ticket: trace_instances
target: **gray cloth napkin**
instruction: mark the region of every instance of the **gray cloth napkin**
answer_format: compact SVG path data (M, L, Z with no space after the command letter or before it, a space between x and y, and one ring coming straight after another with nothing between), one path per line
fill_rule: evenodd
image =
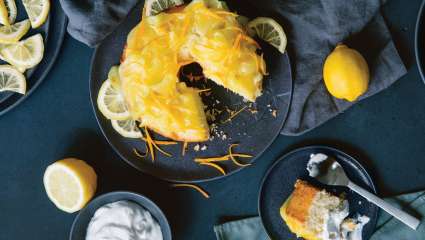
M67 30L70 35L77 40L91 47L95 47L97 45L117 27L125 18L131 10L139 1L137 0L60 0L61 5L65 13L68 17L69 21Z
M380 0L283 0L263 0L261 5L267 12L280 14L286 23L284 27L288 36L288 51L293 64L294 82L293 98L288 118L284 126L282 133L286 135L298 135L306 132L325 122L353 105L352 103L334 98L328 93L323 82L322 73L322 67L327 55L331 52L338 43L343 42L349 46L360 51L369 64L371 75L369 90L361 99L371 96L388 87L407 72L398 54L389 31L380 12L380 8L384 1Z
M258 0L230 0L235 4L240 4L241 8L248 3L257 9L259 14L272 17L281 22L287 32L289 44L288 51L292 62L294 81L293 98L287 121L284 126L282 133L286 135L298 135L310 130L323 123L352 106L354 104L333 98L327 91L322 81L322 66L326 57L338 43L343 42L360 51L365 57L370 67L371 73L371 80L369 90L361 99L366 98L386 88L407 72L398 54L383 18L380 13L380 8L384 1L378 0L262 0L260 5ZM68 31L71 36L89 46L94 47L116 28L125 18L127 14L139 1L135 0L60 0L63 8L69 19Z
M215 226L214 229L216 236L218 240L270 240L266 233L259 217L252 217L246 219L230 222ZM380 210L376 231L369 240L386 240L390 239L405 240L421 240L425 239L425 223L421 223L416 231L412 230L399 221L383 211ZM387 199L386 200L394 205L409 211L410 210L418 216L425 216L425 191L403 195Z

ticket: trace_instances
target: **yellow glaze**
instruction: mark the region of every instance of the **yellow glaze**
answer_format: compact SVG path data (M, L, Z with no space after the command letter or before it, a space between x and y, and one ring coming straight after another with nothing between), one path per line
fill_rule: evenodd
M184 65L195 62L200 64L206 77L251 101L255 100L261 93L262 78L266 73L265 63L262 56L256 55L257 43L249 37L236 20L237 15L222 9L208 8L203 0L194 0L189 5L150 17L143 17L142 21L135 27L129 35L119 71L122 90L133 118L139 120L142 124L163 135L175 140L194 142L205 141L209 138L209 130L198 89L188 88L185 83L179 81L178 76L179 69Z

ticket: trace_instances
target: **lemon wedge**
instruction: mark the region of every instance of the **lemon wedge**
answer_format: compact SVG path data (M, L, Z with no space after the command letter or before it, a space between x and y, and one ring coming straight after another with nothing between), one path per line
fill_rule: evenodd
M98 107L102 114L107 118L113 120L124 120L129 119L130 113L127 108L125 101L120 91L116 89L112 86L111 82L108 78L102 85L99 91L97 102Z
M13 24L15 22L17 15L17 8L14 0L4 0L4 2L8 12L8 16L9 24Z
M9 63L15 66L22 68L31 68L35 66L42 60L44 53L44 46L43 39L40 33L36 35L12 44L8 44L5 48L3 48L0 52L3 58Z
M8 9L4 0L0 0L0 24L6 25L6 26L10 25Z
M97 187L97 176L93 168L86 163L84 161L72 158L68 158L56 162L47 167L44 174L43 181L46 192L50 200L60 209L68 213L72 213L82 209L93 196Z
M126 119L128 120L111 120L112 125L115 131L117 132L122 136L126 138L141 138L143 137L141 132L137 126L137 124L134 120L130 119Z
M259 17L248 23L248 29L258 36L260 38L267 42L278 49L282 53L284 53L286 48L287 42L287 38L285 33L281 25L271 18Z
M0 29L0 43L15 43L19 41L29 30L31 26L30 22L29 20L25 20L8 26L1 26Z
M24 75L15 68L13 66L7 65L0 65L0 92L9 91L16 92L21 94L25 94L26 92L26 80Z
M37 28L41 26L47 19L50 9L50 0L22 0L22 2L29 18L31 22L31 25L33 28Z
M145 3L145 7L144 11L146 16L152 16L156 15L165 10L184 4L184 1L182 0L147 0Z

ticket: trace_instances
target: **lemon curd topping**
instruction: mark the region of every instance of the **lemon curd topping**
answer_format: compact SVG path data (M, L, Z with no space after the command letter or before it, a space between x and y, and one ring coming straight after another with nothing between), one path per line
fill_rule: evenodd
M263 58L255 52L259 47L257 43L247 35L236 19L237 15L226 10L210 8L201 0L195 0L186 6L153 16L144 16L142 20L128 35L127 44L122 57L122 63L119 70L122 91L133 118L141 122L141 126L146 126L159 133L172 139L192 142L197 141L206 141L209 137L209 130L198 89L187 87L185 83L179 81L178 72L182 66L195 62L199 63L203 70L205 77L240 95L251 102L261 95L263 77L266 73L266 67Z

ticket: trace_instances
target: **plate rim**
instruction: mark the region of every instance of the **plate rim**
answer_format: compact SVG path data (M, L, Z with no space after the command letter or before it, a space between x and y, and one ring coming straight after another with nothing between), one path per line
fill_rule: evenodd
M421 4L419 9L418 14L415 25L415 39L414 41L415 55L417 66L421 77L425 84L425 72L424 65L423 67L424 62L419 52L420 48L419 43L419 34L421 30L421 29L424 25L423 20L424 14L425 0L423 0Z
M331 146L323 145L309 145L293 149L279 157L268 169L262 179L257 202L257 206L260 219L264 229L268 237L272 240L272 237L264 223L264 217L261 210L261 204L263 197L263 193L265 182L271 172L277 165L283 161L289 156L298 152L304 151L316 148L327 149L325 150L333 151L345 156L364 172L366 179L370 182L370 187L373 191L372 193L376 195L377 191L376 186L370 175L366 169L357 159L343 151ZM380 208L376 206L377 210L373 217L373 224L376 229L378 215Z
M116 194L126 196L135 196L152 205L158 212L163 219L166 225L166 231L162 231L164 235L163 236L165 240L168 240L166 237L169 237L169 240L171 240L172 240L172 233L170 224L166 216L162 210L157 204L147 197L142 194L136 192L130 191L114 191L110 192L104 193L96 197L89 201L85 207L78 212L73 221L70 230L68 240L72 240L73 234L78 220L81 216L83 211L86 211L90 205L91 204L96 201L99 201L104 198L107 198ZM142 207L149 211L146 207L141 205L142 204L136 203L138 204ZM165 236L165 234L169 235ZM99 209L98 207L96 210ZM155 220L159 221L158 219Z
M41 84L45 79L50 72L58 57L63 44L64 40L66 34L65 34L68 22L68 18L67 17L60 6L58 6L55 10L61 12L58 14L64 18L62 25L59 30L59 35L57 43L58 44L51 59L49 63L45 64L48 66L46 68L36 82L29 91L27 91L25 95L23 95L16 101L4 109L5 110L0 111L0 117L4 115L18 106L24 101L29 98L29 97Z
M96 102L97 96L92 96L95 94L92 86L94 81L93 76L93 72L96 58L98 53L104 42L103 42L97 46L94 51L91 60L89 85L90 97L92 108L98 125L102 133L102 134L114 151L123 160L128 164L140 172L169 182L182 183L203 183L217 180L225 178L237 173L244 169L244 167L240 167L231 172L230 172L225 175L218 175L214 177L204 179L188 180L177 180L170 177L159 176L158 174L155 175L149 172L139 168L131 161L125 157L111 141L107 134L103 128L99 118L104 116L99 115L97 109L97 104ZM281 56L284 56L288 62L290 85L289 98L288 96L289 101L285 116L280 124L280 129L275 135L269 142L266 147L253 158L250 163L255 163L270 147L281 133L284 126L289 115L290 107L292 103L294 86L293 81L293 72L290 56L289 58L288 50ZM120 24L124 24L125 20L124 21Z

